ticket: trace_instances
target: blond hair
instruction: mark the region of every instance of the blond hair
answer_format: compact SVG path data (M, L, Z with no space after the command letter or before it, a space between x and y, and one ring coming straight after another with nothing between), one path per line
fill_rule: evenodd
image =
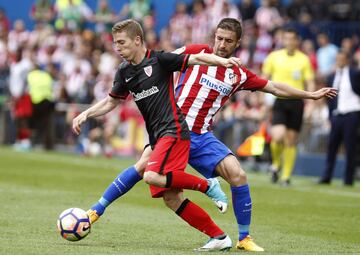
M143 29L142 28L140 24L140 23L135 20L131 19L127 19L127 20L120 21L115 24L114 25L112 28L112 33L114 34L116 33L125 31L127 34L131 39L135 39L136 36L139 36L141 40L142 44L143 43L144 37Z

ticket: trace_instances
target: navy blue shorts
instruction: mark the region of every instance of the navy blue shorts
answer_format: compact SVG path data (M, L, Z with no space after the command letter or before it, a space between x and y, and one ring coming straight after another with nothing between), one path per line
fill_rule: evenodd
M233 154L229 148L221 142L214 136L212 132L208 132L204 134L197 134L190 131L191 138L191 142L189 160L188 162L191 166L205 177L210 178L217 176L215 169L219 162L225 158L228 154Z

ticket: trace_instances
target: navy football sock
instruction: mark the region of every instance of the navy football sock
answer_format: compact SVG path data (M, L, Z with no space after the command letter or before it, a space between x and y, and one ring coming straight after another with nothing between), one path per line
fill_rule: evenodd
M237 187L231 187L233 207L235 216L238 224L239 234L239 240L240 240L244 239L248 234L249 236L249 228L251 220L252 201L251 200L249 188L248 184L245 185Z
M96 210L98 215L102 215L104 212L107 206L111 204L115 200L126 193L138 182L142 179L142 178L136 170L135 166L131 166L119 174L115 179L108 187L101 198L100 198L98 202L91 207L92 210Z

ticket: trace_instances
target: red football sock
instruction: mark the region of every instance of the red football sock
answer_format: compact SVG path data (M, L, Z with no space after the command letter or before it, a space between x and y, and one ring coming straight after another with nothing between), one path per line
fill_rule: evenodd
M31 134L31 130L27 128L20 128L18 132L17 137L19 140L26 139L28 139L29 138Z
M176 214L178 215L185 221L190 225L195 228L209 236L211 238L219 236L224 235L224 232L217 226L206 212L201 208L187 199L185 199L181 206L177 209Z
M197 190L204 193L207 191L208 187L208 183L206 179L203 179L193 175L180 171L176 171L172 172L169 172L166 176L167 180L166 183L166 187L169 188L175 188L184 189Z

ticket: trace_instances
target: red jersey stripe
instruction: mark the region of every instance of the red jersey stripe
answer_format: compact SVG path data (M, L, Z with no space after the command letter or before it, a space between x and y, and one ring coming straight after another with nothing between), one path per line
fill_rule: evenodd
M192 130L196 133L201 133L201 130L204 125L205 121L205 119L208 115L211 108L213 104L216 100L220 93L218 91L214 90L210 90L210 91L207 97L203 103L201 109L201 111L199 111L194 123L193 128ZM224 67L217 67L216 72L215 78L219 80L223 81L224 79L226 68Z

